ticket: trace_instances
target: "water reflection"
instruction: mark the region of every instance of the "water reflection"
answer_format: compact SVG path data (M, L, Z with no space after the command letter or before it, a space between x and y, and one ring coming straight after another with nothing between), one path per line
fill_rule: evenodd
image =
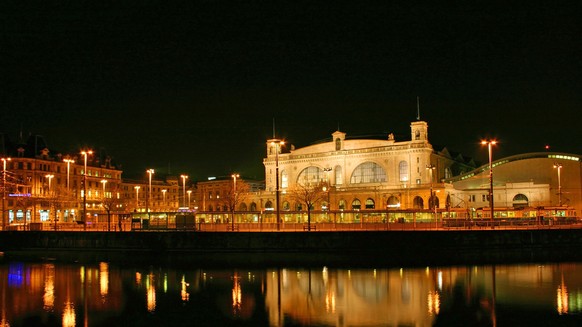
M103 325L152 326L232 325L243 322L256 326L381 326L518 325L582 325L582 263L571 263L540 265L521 265L376 269L340 269L325 267L314 269L281 268L256 270L184 268L126 267L104 262L93 265L64 264L57 262L4 262L0 267L1 317L0 326L55 325L70 326L99 326Z

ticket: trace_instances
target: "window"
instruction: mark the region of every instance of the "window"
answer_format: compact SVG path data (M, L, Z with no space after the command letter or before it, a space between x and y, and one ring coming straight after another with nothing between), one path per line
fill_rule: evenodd
M252 202L250 206L250 211L257 211L257 207L256 203Z
M343 200L340 200L338 204L338 208L341 210L345 210L346 208L346 201L342 199Z
M369 198L366 200L365 207L367 209L374 209L375 207L375 201L373 199Z
M420 132L421 131L417 130L415 132L415 140L420 140Z
M409 175L408 171L409 171L408 167L408 163L405 161L400 161L399 166L399 180L402 182L407 182L409 179Z
M522 194L516 194L513 199L513 207L516 208L520 208L527 207L528 205L528 199L526 195Z
M270 200L265 203L265 208L270 209L268 208L272 209L273 207L273 205L271 201Z
M341 166L337 165L339 166L335 166L335 170L334 168L335 174L335 184L337 185L341 185L343 182L343 174Z
M423 205L423 200L420 196L416 196L413 201L413 205L414 209L423 209L424 203Z
M323 169L314 166L310 166L302 170L297 179L297 183L303 185L313 184L317 184L318 183L324 179Z
M360 210L361 208L361 203L359 199L354 199L352 202L352 210Z
M387 200L387 208L399 208L400 206L400 204L398 198L394 196L390 196Z
M284 200L282 208L287 211L290 210L290 206L289 202L285 201Z
M386 182L386 174L383 168L377 164L373 162L366 162L357 166L353 172L350 180L352 184L369 183Z
M335 141L335 150L337 151L341 150L341 140L340 138L336 138Z
M288 176L286 171L284 169L281 173L281 188L285 189L286 188L288 187Z

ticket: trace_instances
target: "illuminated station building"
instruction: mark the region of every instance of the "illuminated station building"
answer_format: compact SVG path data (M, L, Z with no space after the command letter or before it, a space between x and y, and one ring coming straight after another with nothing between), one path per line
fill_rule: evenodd
M276 190L279 186L279 215L282 222L305 222L304 205L287 196L299 185L326 185L326 196L313 206L312 222L421 222L434 220L436 216L442 218L490 218L489 193L492 185L496 218L539 216L574 216L582 209L581 190L581 156L571 154L546 152L517 155L492 161L493 173L492 184L489 178L489 163L479 167L471 160L459 154L454 154L446 148L435 149L428 140L428 124L423 121L415 121L410 124L410 140L398 140L390 133L386 139L350 139L345 132L336 131L328 141L300 148L285 145L280 139L267 140L267 156L264 160L266 189L260 201L265 204L266 220L272 217L277 200ZM557 207L564 210L542 211L551 207Z
M0 156L4 165L2 173L2 227L30 223L67 223L73 225L79 221L106 222L107 206L115 221L137 215L149 218L169 219L171 214L156 216L150 214L183 211L196 212L197 222L215 223L232 221L233 213L235 223L276 223L303 223L307 222L306 205L291 194L301 186L318 187L323 191L311 207L311 223L340 223L429 222L457 218L490 219L489 194L492 188L496 218L561 217L578 217L582 209L582 155L548 152L520 154L491 161L494 179L490 179L489 162L478 167L471 159L442 147L436 147L429 143L427 122L418 120L410 123L410 137L396 138L392 132L381 139L352 138L342 131L336 131L325 141L299 148L275 138L266 141L266 157L262 159L265 170L265 182L238 177L236 204L227 202L237 178L226 177L197 182L163 174L153 171L134 180L122 179L122 170L103 150L87 153L63 154L48 148L42 136L36 135L12 144L6 134L1 134Z

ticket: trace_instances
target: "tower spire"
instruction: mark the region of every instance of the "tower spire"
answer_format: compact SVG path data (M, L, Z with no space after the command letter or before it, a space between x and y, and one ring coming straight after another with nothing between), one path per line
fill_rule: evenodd
M273 124L272 122L273 128L272 126L273 130L273 138L276 138L275 127L275 118L273 118Z
M417 120L420 120L420 111L419 100L419 96L417 96Z

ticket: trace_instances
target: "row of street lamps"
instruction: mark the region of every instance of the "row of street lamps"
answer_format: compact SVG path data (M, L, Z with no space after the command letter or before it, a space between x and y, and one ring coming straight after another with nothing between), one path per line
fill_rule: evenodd
M279 178L279 153L285 142L279 139L273 139L270 144L275 147L275 181L277 230L280 230L280 201ZM492 147L498 144L496 140L482 140L481 144L486 145L488 149L489 165L489 201L491 216L492 220L494 216L493 170L492 161ZM83 222L86 222L86 198L87 166L88 156L93 154L93 150L84 150L80 152L84 159L83 182ZM7 163L12 158L1 158L3 166L2 218L2 226L4 229L6 222L5 218L6 180L6 169ZM146 197L146 212L148 212L152 194L152 177L155 172L154 169L147 169L148 179L148 194ZM558 177L558 201L560 207L562 205L561 170L563 166L559 163L554 163L553 167L557 169ZM181 176L183 187L183 207L186 207L186 193L188 196L188 204L187 208L190 208L191 189L186 192L186 180L190 176L182 174ZM430 189L429 206L431 201L433 201L432 205L436 208L433 197L433 171L437 167L429 163L427 166L430 176ZM73 159L62 159L67 165L67 193L70 188L70 164L75 163ZM232 174L233 182L233 196L236 196L236 181L240 174ZM135 186L136 194L136 208L138 207L139 201L139 192L140 186ZM51 181L54 175L48 173L45 177L48 179L49 189L49 194L51 189ZM108 180L102 180L103 186L103 192L105 195L105 185ZM162 190L165 202L166 189ZM234 225L234 214L232 220ZM84 224L85 229L87 224Z

